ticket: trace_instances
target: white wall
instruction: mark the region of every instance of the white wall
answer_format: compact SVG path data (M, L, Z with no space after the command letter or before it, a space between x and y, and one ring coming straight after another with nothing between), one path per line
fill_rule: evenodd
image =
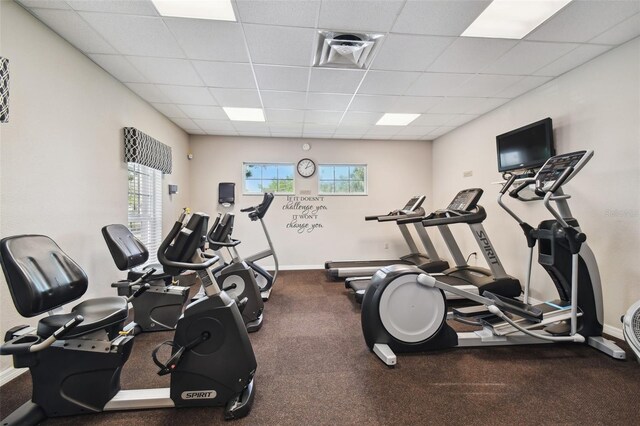
M163 192L169 182L180 185L180 193L172 199L166 197L163 203L163 220L165 229L169 228L183 206L189 203L189 193L187 159L188 135L92 62L86 57L13 2L1 1L1 36L0 55L10 59L10 123L0 124L1 150L0 235L7 236L23 233L41 233L52 237L87 273L90 279L87 297L115 294L109 283L124 276L115 267L100 233L101 226L111 223L127 223L127 172L123 157L123 126L133 126L173 147L173 174L164 177ZM13 325L36 321L22 319L14 308L3 276L0 283L0 330L6 330ZM11 357L0 357L3 369L11 364Z
M485 225L508 272L524 280L527 249L520 228L495 202L498 186L490 183L500 180L496 162L495 136L502 133L548 116L552 118L557 152L562 153L585 149L595 149L595 156L575 180L569 183L565 191L573 196L570 202L574 216L578 219L598 260L603 284L605 319L607 325L620 328L620 317L633 302L640 298L640 261L640 184L640 38L615 49L476 120L437 139L433 144L434 201L439 206L445 206L459 189L478 186L486 191L481 204L486 208L488 215ZM533 225L550 216L543 206L522 203L509 199L517 212ZM554 286L539 266L532 282L538 289L532 295L541 298L554 297ZM463 252L478 251L469 230L461 227L455 231L462 240ZM463 178L463 171L473 171L473 177Z
M285 228L292 217L292 211L282 210L287 197L277 196L265 219L270 230L281 265L297 267L322 267L325 260L391 258L408 253L406 245L395 225L364 221L365 215L382 214L402 206L413 194L427 194L426 208L430 209L431 167L431 141L311 140L307 139L222 137L191 136L191 147L194 157L191 163L191 182L192 208L213 214L226 210L218 205L218 182L236 182L236 205L230 210L236 213L234 236L242 240L239 250L245 256L267 247L259 224L251 222L239 209L260 203L262 196L242 196L242 162L285 162L296 163L307 156L318 163L364 163L368 165L368 196L325 196L324 200L327 210L319 212L318 222L324 226L311 232L299 234L294 230ZM318 193L317 174L307 180L296 175L295 188L298 195L303 191L309 191L312 197ZM302 151L303 142L311 143L311 151ZM384 243L389 243L389 249L384 249Z

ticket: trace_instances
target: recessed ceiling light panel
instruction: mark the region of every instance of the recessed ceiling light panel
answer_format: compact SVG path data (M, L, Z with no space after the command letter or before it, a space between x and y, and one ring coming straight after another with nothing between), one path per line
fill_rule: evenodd
M394 113L385 113L376 124L382 126L406 126L420 116L420 114Z
M572 0L494 0L460 36L467 37L501 38L510 39L521 39L532 31L569 3Z
M151 0L155 6L160 15L168 17L176 17L200 19L231 21L236 21L236 19L231 0Z
M241 121L264 122L265 120L263 110L260 108L245 108L223 107L223 109L231 121Z

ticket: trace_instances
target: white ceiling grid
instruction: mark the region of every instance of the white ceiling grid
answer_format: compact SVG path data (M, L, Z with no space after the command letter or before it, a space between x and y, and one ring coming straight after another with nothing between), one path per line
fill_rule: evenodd
M640 0L602 1L574 0L522 40L464 38L459 36L490 2L483 0L233 0L237 22L160 17L150 0L18 0L25 8L163 114L191 134L368 139L434 139L588 61L614 47L640 35ZM312 67L320 30L384 33L368 69L357 70ZM229 121L221 106L264 108L266 123ZM374 126L384 112L423 114L407 126Z

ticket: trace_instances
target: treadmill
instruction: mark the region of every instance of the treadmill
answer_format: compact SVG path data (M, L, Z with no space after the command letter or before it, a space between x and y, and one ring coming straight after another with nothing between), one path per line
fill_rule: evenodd
M446 209L434 212L424 217L412 217L399 220L399 224L420 223L425 227L437 227L454 261L455 266L444 271L440 274L434 274L438 280L453 286L465 286L480 294L486 290L504 297L514 298L520 295L522 291L519 280L507 274L504 269L482 223L486 218L486 212L483 207L477 204L484 191L479 188L471 188L459 192ZM475 266L468 265L448 225L466 223L472 232L489 269Z
M415 265L426 271L434 272L443 270L448 268L448 263L440 259L424 227L418 225L420 223L415 223L416 230L427 252L427 255L420 252L407 226L403 224L398 224L398 220L404 218L420 218L424 216L424 210L421 206L426 199L425 195L412 197L403 208L383 215L366 216L365 221L392 222L397 224L410 250L409 254L403 256L398 259L365 261L325 261L325 268L329 277L333 279L352 277L362 277L367 278L371 276L380 268L394 264Z

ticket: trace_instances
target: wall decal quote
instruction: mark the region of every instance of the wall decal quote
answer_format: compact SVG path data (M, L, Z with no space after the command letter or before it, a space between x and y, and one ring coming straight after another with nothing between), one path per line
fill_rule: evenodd
M327 206L323 204L325 198L321 196L302 197L298 196L287 196L287 200L281 209L285 211L292 211L291 221L286 226L287 229L294 229L299 234L310 233L317 229L323 228L323 225L319 221L320 212L327 210Z

